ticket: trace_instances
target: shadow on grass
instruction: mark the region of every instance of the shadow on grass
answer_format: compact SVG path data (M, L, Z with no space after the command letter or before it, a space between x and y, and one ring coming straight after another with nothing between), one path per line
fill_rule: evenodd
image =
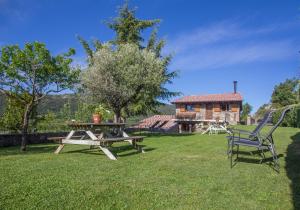
M61 153L70 153L72 154L77 153L81 153L93 155L105 155L104 152L103 154L99 148L85 148L83 149L79 149L67 151L64 152L63 150Z
M48 145L42 144L35 144L33 145L28 145L27 147L27 151L23 152L20 151L20 146L6 147L1 148L0 151L0 156L17 155L27 155L45 153L53 153L57 147L57 145L55 144L46 144Z
M286 168L287 174L291 182L290 186L292 191L293 201L294 208L295 210L300 209L300 133L299 131L296 135L292 136L291 135L292 141L292 143L288 146L287 150L286 163Z
M133 145L120 145L122 146L110 147L110 151L115 155L118 157L134 155L142 152L136 150L131 146ZM105 155L100 149L95 146L95 147L90 149L90 148L79 149L75 150L67 151L64 153L83 153L93 155ZM144 149L145 146L144 145L140 145L144 150L145 152L149 152L153 150L155 150L155 148L148 148ZM122 154L123 153L125 154Z
M176 137L182 137L196 135L193 133L180 133L182 134L176 133L156 133L152 132L154 133L146 132L148 133L140 132L136 132L132 133L129 133L133 135L132 136L136 135L148 137L158 137L158 138L167 136Z
M244 156L240 156L234 160L233 168L238 162L241 162L253 164L266 164L270 166L271 168L277 172L279 171L277 170L276 170L272 156L270 157L265 157L264 159L260 159L262 158L261 153L261 151L257 150L253 150L255 151L239 151L239 155L243 155ZM284 156L283 154L278 154L277 156L278 160ZM269 152L268 150L264 150L265 155L267 156ZM232 153L236 155L238 153L235 151ZM258 159L255 157L254 156L260 157ZM253 157L250 157L251 156Z

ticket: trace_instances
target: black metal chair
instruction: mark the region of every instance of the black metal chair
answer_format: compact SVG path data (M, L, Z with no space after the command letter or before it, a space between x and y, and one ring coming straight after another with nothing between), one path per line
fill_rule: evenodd
M231 129L230 132L230 136L228 136L228 156L230 159L230 163L231 169L233 166L233 150L235 146L237 147L236 152L236 156L237 154L236 160L238 160L239 150L239 146L245 146L257 148L262 158L260 162L261 164L265 158L264 150L266 150L271 152L274 164L274 166L277 171L279 170L279 166L277 154L275 148L273 137L273 133L283 120L286 114L292 107L286 107L282 112L278 121L270 130L266 135L262 135L261 131L272 118L274 110L267 113L257 127L251 132L243 130Z
M240 138L242 134L243 135L247 136L248 139L255 140L255 136L259 135L259 133L264 126L272 119L272 115L274 111L268 111L264 116L262 120L261 120L257 126L253 131L249 131L236 129L228 129L230 136L227 136L228 141L228 145L227 152L229 158L230 153L231 143L231 141L233 137L238 138ZM238 136L235 135L238 134Z

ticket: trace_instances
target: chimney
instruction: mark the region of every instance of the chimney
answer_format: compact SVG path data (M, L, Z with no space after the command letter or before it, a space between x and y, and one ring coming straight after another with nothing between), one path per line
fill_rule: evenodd
M233 81L234 85L234 94L238 93L237 92L237 81Z

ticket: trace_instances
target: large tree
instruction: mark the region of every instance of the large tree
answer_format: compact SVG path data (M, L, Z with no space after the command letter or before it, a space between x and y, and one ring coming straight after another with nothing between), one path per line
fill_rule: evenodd
M4 94L16 103L22 108L23 112L21 127L22 137L21 149L22 151L26 150L27 138L30 117L36 109L37 106L46 95L53 93L57 93L70 88L78 81L79 71L71 67L70 65L72 61L71 57L75 52L72 48L67 53L55 56L52 56L50 52L43 43L34 42L25 44L23 49L16 45L2 47L0 51L0 92Z
M282 107L288 105L295 104L299 102L299 79L295 78L291 79L288 79L284 82L279 84L274 87L274 90L271 97L272 106L276 108Z
M177 76L177 72L168 70L168 66L171 60L171 55L163 56L161 55L161 51L165 44L165 40L157 40L157 32L156 25L161 21L157 19L153 20L141 20L135 17L135 9L130 9L126 2L119 10L119 15L111 21L107 22L108 27L112 29L116 34L116 38L108 42L111 44L117 49L124 44L132 44L137 45L140 50L144 49L153 53L154 53L155 57L159 59L163 62L163 71L158 75L162 78L162 82L154 89L145 89L142 91L138 91L131 100L132 103L128 103L121 112L126 114L126 115L145 114L151 111L156 111L156 108L161 104L160 100L167 100L174 96L178 95L178 93L170 91L164 87L167 83L172 83L172 79ZM100 40L95 39L91 44L83 39L84 38L78 37L87 54L88 66L92 66L95 61L94 57L103 46ZM149 39L146 43L142 36L142 32L149 28L153 29ZM124 67L123 71L128 71ZM106 71L110 71L108 68Z
M280 108L290 105L300 104L299 98L299 94L300 82L299 78L291 78L293 79L288 79L280 84L275 86L272 95L271 99L271 103L272 107L278 109L279 107L279 111L276 112L273 117L273 122L277 122L278 119L280 115L281 110ZM298 112L300 111L297 105L293 110L288 113L284 120L282 124L284 126L295 127L299 126L300 116Z
M136 102L136 97L141 94L145 94L150 91L156 92L160 90L161 84L165 82L165 78L163 77L164 69L164 63L162 59L156 57L154 52L144 49L140 50L136 44L122 44L116 49L109 45L103 47L93 56L93 65L89 66L87 70L83 73L82 80L83 84L91 95L100 102L107 104L111 110L113 110L115 114L115 122L120 122L121 114L123 109Z

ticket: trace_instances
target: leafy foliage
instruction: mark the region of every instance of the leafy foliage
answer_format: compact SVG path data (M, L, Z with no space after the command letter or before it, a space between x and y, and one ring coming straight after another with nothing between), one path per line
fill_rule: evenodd
M255 116L256 119L262 119L266 113L269 108L270 110L270 106L272 105L268 104L262 104L264 105L260 106L258 110L256 111Z
M243 103L242 107L241 120L245 122L246 121L248 116L251 112L252 110L252 106L248 103Z
M60 119L62 119L66 121L71 121L69 120L73 119L73 113L71 109L71 105L69 101L66 103L65 103L59 113Z
M94 56L92 65L83 73L82 78L83 85L85 86L89 94L93 96L101 103L107 104L112 111L116 114L118 118L121 117L121 110L134 103L139 94L145 94L149 91L156 93L160 92L160 85L166 82L163 74L164 72L164 64L162 60L156 57L154 53L145 49L141 50L135 44L125 44L120 46L116 50L108 45L99 50Z
M108 27L110 28L116 32L116 39L112 41L111 42L116 45L119 45L129 43L139 45L144 41L141 35L141 32L148 28L150 28L160 22L160 20L159 19L153 20L140 20L135 17L135 9L131 9L128 7L128 3L126 2L119 10L119 16L113 19L115 20L112 21L107 23Z
M272 96L271 101L272 103L272 107L276 108L280 108L289 105L300 103L299 96L300 88L299 83L300 85L300 80L296 78L292 78L294 79L287 79L286 81L275 86ZM300 109L298 108L294 108L293 110L288 113L287 114L283 122L282 121L282 126L295 127L299 126L299 124L300 118L298 113ZM274 115L273 119L273 123L277 122L280 116L282 110L278 110Z
M148 28L155 27L161 20L140 20L135 17L135 9L129 9L127 2L119 9L119 15L111 21L107 22L107 26L116 32L116 38L108 42L116 49L127 43L137 45L141 50L146 49L154 53L156 57L162 60L164 67L163 72L159 75L163 77L161 84L158 84L159 90L157 88L153 89L144 89L143 91L139 91L133 99L134 103L131 103L124 107L121 112L123 116L127 117L135 115L145 115L150 112L154 112L161 103L160 100L167 100L175 96L179 95L179 93L170 91L165 88L165 84L172 83L172 79L178 76L176 71L168 71L168 66L171 60L171 55L163 57L161 51L165 44L165 40L157 40L157 31L156 27L152 32L147 44L144 47L144 40L141 33ZM95 61L94 57L99 50L104 46L99 40L93 40L92 44L80 37L78 38L86 52L89 66L93 65ZM122 70L126 72L126 69Z
M0 122L0 130L4 130L17 133L21 132L22 126L22 119L24 110L20 106L14 99L8 99L7 102L6 107L3 114L1 115Z
M281 126L286 127L296 127L300 124L299 123L300 118L298 118L298 113L300 109L299 108L295 108L286 114L286 115L281 125ZM273 123L275 124L279 119L282 113L282 111L281 109L277 111L273 114Z
M72 88L75 83L78 82L79 70L76 70L70 67L72 61L71 57L76 52L71 48L67 53L55 56L52 56L50 52L43 43L34 42L32 43L26 43L23 49L16 45L7 46L3 46L0 51L0 92L9 98L14 100L23 111L22 122L22 132L23 136L21 150L26 150L26 135L28 132L29 123L30 118L34 119L35 112L40 101L48 94L61 92L63 90Z
M293 78L295 79L288 79L284 82L279 84L280 85L276 85L272 94L271 100L273 108L279 108L288 105L295 104L299 102L299 79Z

